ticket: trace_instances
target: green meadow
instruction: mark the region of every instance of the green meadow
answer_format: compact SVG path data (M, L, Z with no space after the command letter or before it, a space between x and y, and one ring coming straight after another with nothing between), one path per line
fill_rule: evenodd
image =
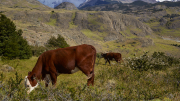
M22 60L18 59L12 60L7 60L1 59L0 64L0 70L1 68L0 77L0 98L4 100L13 101L29 100L33 101L40 100L44 101L51 100L58 100L62 101L67 100L71 100L100 101L104 100L108 101L115 100L133 101L136 100L167 101L177 101L180 97L180 89L179 85L180 81L180 73L179 75L180 67L180 61L179 57L175 57L179 51L179 47L173 46L171 44L179 44L174 41L169 41L158 39L153 39L155 45L143 48L137 51L139 43L133 43L134 49L132 47L132 42L126 43L124 47L120 47L121 50L129 50L129 53L122 51L123 61L121 64L117 64L115 61L111 61L111 66L107 63L105 66L105 60L99 57L101 53L97 53L97 57L95 67L95 75L94 86L86 86L87 80L85 75L80 71L76 73L72 74L62 74L58 76L56 87L50 85L47 89L43 81L39 81L39 86L28 95L27 90L24 86L24 77L27 76L28 72L32 70L38 58L39 57L33 57L29 59ZM14 71L11 72L3 71L2 70L3 65L8 65L14 67ZM111 45L112 44L116 46L118 44L112 41ZM167 52L174 54L175 55L166 55ZM103 44L108 44L107 42ZM112 46L110 48L114 49Z

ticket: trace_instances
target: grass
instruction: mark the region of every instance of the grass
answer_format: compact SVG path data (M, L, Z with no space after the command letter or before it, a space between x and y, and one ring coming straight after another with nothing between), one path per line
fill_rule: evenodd
M127 28L127 29L121 32L123 36L125 36L127 38L136 38L137 36L132 34L131 30L135 32L141 32L143 30L132 28L130 26L128 27Z
M177 14L178 12L174 9L167 8L166 11L167 14Z
M51 17L49 22L46 22L46 24L53 26L55 26L56 22L56 19L53 19Z
M155 33L163 36L167 36L180 37L179 31L180 31L179 29L170 29L163 27L157 27L162 31L158 32ZM170 33L172 34L169 34Z
M1 98L5 99L6 96L8 100L36 100L99 100L123 100L127 101L132 100L174 100L179 99L179 92L180 88L176 85L176 78L173 77L173 71L179 68L175 66L170 67L166 70L158 70L160 71L151 70L139 72L135 70L133 70L127 66L122 64L118 66L115 61L111 61L111 66L108 64L104 66L105 60L101 58L98 63L99 57L96 61L95 72L95 83L94 87L87 87L86 84L87 80L85 75L80 71L74 74L65 74L58 76L57 84L56 88L52 88L52 86L45 88L43 82L40 83L40 86L30 93L30 95L27 95L22 81L20 84L16 85L19 90L11 92L11 97L4 92L10 91L6 87L10 86L6 84L10 77L13 77L13 79L11 82L15 82L16 84L16 80L14 77L16 77L15 72L8 73L4 72L5 78L1 84L4 84L4 88L0 90ZM19 63L16 69L15 69L19 75L19 77L23 78L27 75L28 71L31 71L37 60L37 57L32 57L31 59L25 60L14 60L6 62L12 65ZM1 62L1 64L5 62Z
M84 29L80 31L88 37L95 40L103 40L103 37L99 36L96 32L92 32L92 31L88 29Z
M76 12L73 12L72 15L71 22L69 22L69 28L71 29L79 27L78 26L74 24L74 20L76 15Z

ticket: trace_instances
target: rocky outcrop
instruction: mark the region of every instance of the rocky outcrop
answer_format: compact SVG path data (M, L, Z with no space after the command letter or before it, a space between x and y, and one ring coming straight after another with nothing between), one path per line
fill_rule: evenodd
M64 2L55 7L55 9L60 9L73 10L77 10L77 7L73 4L68 2Z

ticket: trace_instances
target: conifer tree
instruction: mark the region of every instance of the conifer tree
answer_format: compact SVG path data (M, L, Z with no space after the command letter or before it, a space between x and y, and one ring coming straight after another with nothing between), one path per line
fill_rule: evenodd
M14 58L26 59L30 58L32 55L32 53L30 47L25 39L24 40L22 36L21 36L23 32L22 32L21 28L20 30L16 30L16 27L14 23L8 18L4 15L2 14L0 14L0 56L7 57L9 59L16 59Z

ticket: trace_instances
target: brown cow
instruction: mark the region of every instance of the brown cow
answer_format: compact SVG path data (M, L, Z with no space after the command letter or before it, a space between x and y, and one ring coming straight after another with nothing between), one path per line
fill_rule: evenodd
M105 65L108 61L110 65L110 60L114 60L113 59L118 63L120 63L122 61L122 57L121 53L101 53L101 55L105 60L105 62L106 60Z
M87 85L89 86L91 83L93 86L94 80L94 68L96 57L96 50L93 46L84 44L82 45L64 48L61 48L53 50L47 51L41 54L38 59L36 64L32 71L27 74L29 75L25 77L25 86L29 88L28 93L29 94L32 90L38 86L37 80L44 80L45 82L46 87L48 87L48 83L51 81L54 86L56 85L57 77L60 74L71 74L76 72L79 70L81 70L88 78Z

